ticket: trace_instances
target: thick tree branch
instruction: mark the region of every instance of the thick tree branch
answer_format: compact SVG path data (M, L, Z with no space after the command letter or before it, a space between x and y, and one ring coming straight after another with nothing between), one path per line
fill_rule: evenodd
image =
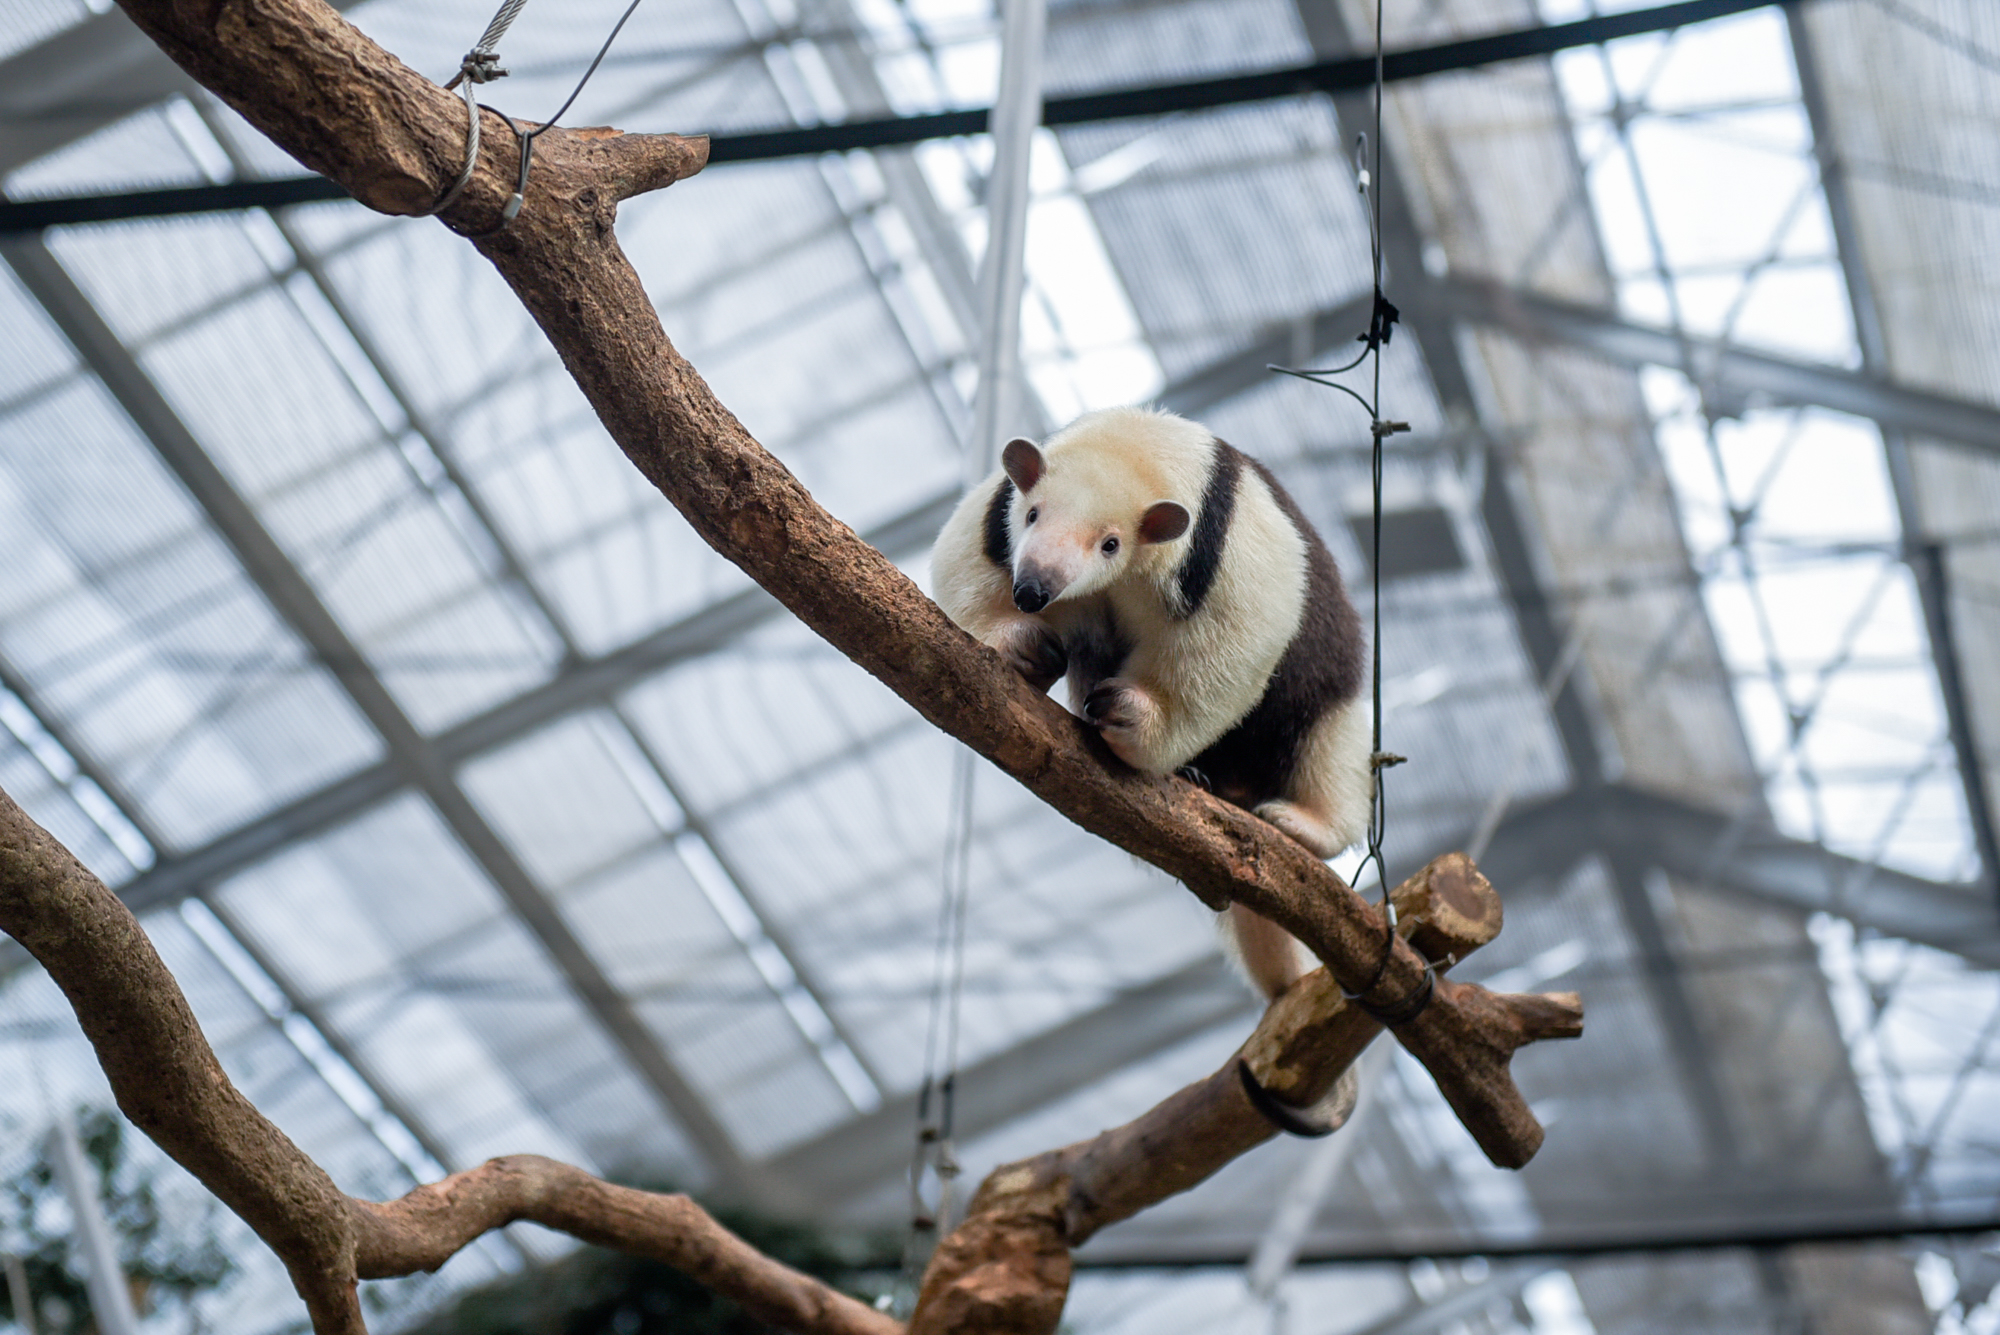
M788 1330L844 1335L901 1335L903 1324L764 1255L722 1226L685 1195L651 1193L609 1183L571 1166L531 1154L495 1159L386 1204L355 1203L358 1270L361 1278L391 1277L434 1268L484 1233L513 1221L532 1221L599 1245L673 1266L716 1292L737 1300L756 1318Z
M497 1159L383 1205L356 1200L339 1191L324 1171L240 1094L224 1074L177 984L132 914L104 885L0 789L0 929L28 948L70 1000L124 1113L250 1225L285 1263L320 1335L364 1335L356 1281L433 1270L482 1234L517 1220L533 1221L591 1242L673 1265L772 1324L808 1335L899 1335L903 1324L757 1252L684 1196L655 1194L609 1184L576 1168L532 1155Z
M618 445L713 547L741 567L823 637L894 689L934 724L964 741L1082 826L1175 875L1212 906L1235 900L1292 930L1351 988L1374 983L1376 999L1393 1003L1421 984L1424 961L1403 943L1379 970L1380 918L1315 857L1259 820L1180 781L1122 773L1093 736L951 624L893 564L820 508L796 478L754 441L672 346L612 231L618 192L603 175L608 132L549 132L525 211L507 230L490 235L513 174L485 154L472 186L445 218L469 233L536 318ZM226 98L295 157L391 212L421 207L449 180L463 133L464 106L392 58L316 0L125 0L123 6L187 70ZM1463 987L1447 990L1397 1036L1426 1066L1461 1119L1494 1163L1518 1167L1534 1155L1543 1134L1512 1081L1505 1058L1523 1039L1508 1010Z
M1216 1073L1179 1091L1134 1121L1082 1142L995 1169L976 1192L966 1222L941 1243L926 1274L910 1335L988 1331L1010 1335L1044 1335L1055 1330L1070 1280L1069 1253L1100 1230L1196 1185L1278 1132L1248 1098L1237 1070L1239 1059L1262 1087L1288 1104L1304 1107L1323 1097L1382 1027L1347 1000L1324 969L1302 978L1271 1005L1252 1035ZM1400 934L1442 969L1492 940L1501 927L1501 903L1490 885L1463 854L1446 854L1395 889ZM1532 1010L1549 1033L1582 1023L1576 998L1567 996L1504 998Z

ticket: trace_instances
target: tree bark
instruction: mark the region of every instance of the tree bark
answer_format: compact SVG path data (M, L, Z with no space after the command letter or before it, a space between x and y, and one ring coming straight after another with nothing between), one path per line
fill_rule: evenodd
M1048 1335L1055 1331L1070 1281L1069 1252L1103 1229L1200 1183L1231 1161L1275 1136L1278 1130L1249 1099L1238 1064L1268 1092L1290 1106L1309 1106L1324 1096L1383 1027L1344 997L1339 986L1323 968L1306 975L1273 1002L1248 1041L1211 1076L1186 1087L1134 1121L1088 1140L995 1169L973 1197L965 1223L941 1243L926 1273L910 1335L976 1331L1010 1335ZM1441 970L1492 940L1502 926L1500 899L1467 857L1457 853L1441 856L1397 887L1398 932ZM1581 1028L1581 1006L1573 993L1511 1000L1532 1003L1541 1037L1571 1036Z
M527 1219L592 1242L674 1265L773 1324L812 1335L895 1335L903 1324L754 1250L684 1196L648 1193L606 1183L578 1169L533 1155L497 1159L381 1205L344 1195L321 1168L241 1095L224 1074L181 991L130 910L0 789L0 929L20 942L45 968L72 1005L126 1115L251 1226L285 1264L319 1335L364 1335L356 1281L433 1270L485 1232Z
M558 128L539 137L524 211L503 230L500 215L517 163L512 130L487 114L477 172L442 219L476 244L528 307L621 448L703 536L823 636L917 708L1081 825L1175 875L1214 908L1236 901L1286 927L1319 954L1334 980L1393 1007L1425 987L1425 958L1405 939L1385 936L1382 918L1311 854L1255 817L1184 783L1124 771L1089 732L950 623L892 564L818 507L797 480L750 437L671 345L612 231L618 202L700 170L705 140ZM284 1258L320 1332L361 1330L355 1278L439 1262L483 1227L527 1217L689 1267L804 1331L887 1331L896 1325L807 1278L754 1259L690 1203L615 1189L545 1160L500 1160L384 1207L351 1201L227 1082L172 980L129 913L10 801L0 801L0 926L23 942L70 996L128 1115L244 1218ZM385 213L420 213L441 197L463 161L466 106L380 49L318 0L120 0L126 10L176 61L297 158ZM1427 1067L1468 1129L1497 1164L1525 1164L1543 1134L1509 1075L1510 1054L1528 1041L1579 1032L1574 1001L1502 996L1440 980L1428 1005L1394 1032ZM1258 1059L1281 1084L1288 1060L1317 1073L1330 1057L1286 1045L1325 1043L1350 1058L1355 1036L1303 1038L1303 1029ZM1051 1268L1059 1262L1032 1227L1005 1243ZM1041 1281L1022 1288L1023 1322L1041 1322Z

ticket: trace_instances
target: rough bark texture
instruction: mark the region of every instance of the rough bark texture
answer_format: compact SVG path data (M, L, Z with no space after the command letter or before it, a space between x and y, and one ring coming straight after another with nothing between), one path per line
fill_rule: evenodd
M995 1169L976 1192L964 1223L938 1249L925 1276L910 1335L976 1330L1042 1335L1055 1331L1069 1282L1068 1252L1101 1230L1200 1183L1237 1157L1276 1135L1276 1128L1251 1104L1236 1068L1240 1059L1263 1088L1296 1107L1321 1099L1382 1027L1347 1000L1325 969L1301 978L1269 1007L1254 1033L1220 1070L1174 1094L1136 1120L1088 1140ZM1441 856L1394 890L1399 932L1441 969L1495 938L1502 922L1500 899L1467 857L1456 853ZM1547 1036L1581 1031L1581 1008L1574 994L1507 999L1533 1011ZM1060 1268L1041 1260L1059 1254Z
M1332 978L1393 1005L1422 984L1424 957L1399 936L1384 963L1382 919L1311 854L1261 821L1176 779L1149 779L1119 768L1095 737L957 629L893 565L818 507L797 480L751 438L672 347L612 231L617 202L700 170L705 140L554 129L539 139L525 210L509 228L496 232L515 166L513 133L488 115L479 170L443 220L476 243L530 309L618 444L710 543L940 728L960 738L1078 823L1177 876L1212 907L1237 901L1290 929L1326 961ZM284 1258L321 1334L362 1330L355 1279L435 1265L486 1228L524 1217L681 1266L794 1330L895 1331L897 1324L755 1254L685 1200L623 1191L546 1160L502 1159L383 1207L352 1201L228 1084L175 985L129 912L0 793L0 928L17 937L66 990L128 1115L244 1218ZM121 0L126 10L175 60L301 161L386 213L420 212L453 180L463 153L465 105L383 52L318 0ZM1158 1135L1130 1136L1067 1170L1072 1184L1093 1174L1105 1219L1073 1218L1075 1192L1043 1202L1024 1186L1008 1219L945 1242L952 1283L935 1286L926 1318L938 1330L1048 1330L1060 1309L1069 1241L1215 1171L1247 1133L1235 1111L1216 1124L1183 1093L1150 1116ZM1574 998L1495 997L1475 987L1440 982L1433 1002L1396 1035L1430 1070L1461 1119L1495 1163L1524 1164L1542 1138L1507 1069L1512 1051L1536 1038L1574 1035L1581 1025ZM1320 1014L1330 979L1277 1020L1326 1033L1263 1034L1253 1058L1282 1091L1305 1090L1366 1041L1353 1016Z
M171 974L132 914L104 885L0 789L0 928L34 954L70 1001L125 1114L250 1225L284 1261L320 1335L361 1335L364 1330L356 1281L433 1270L486 1231L527 1219L595 1243L674 1265L774 1325L814 1335L895 1335L903 1324L764 1256L721 1226L685 1196L654 1194L608 1184L578 1169L532 1155L497 1159L383 1205L354 1200L235 1089L222 1070Z

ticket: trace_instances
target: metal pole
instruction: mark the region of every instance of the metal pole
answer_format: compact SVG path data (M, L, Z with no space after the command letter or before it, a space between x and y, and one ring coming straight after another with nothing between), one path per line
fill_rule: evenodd
M86 1287L95 1324L100 1335L138 1335L138 1322L99 1196L99 1185L86 1160L75 1126L68 1113L58 1112L47 1140L47 1152L57 1180L72 1206L75 1239L86 1261Z
M979 278L984 326L972 428L965 453L967 486L986 476L997 456L1002 434L1017 422L1020 390L1020 312L1024 287L1024 248L1030 187L1030 150L1042 114L1042 65L1047 0L1004 0L999 96L989 119L995 157L987 188L988 240Z
M24 1335L37 1335L31 1296L28 1286L24 1263L19 1256L8 1254L3 1258L10 1303L15 1323Z

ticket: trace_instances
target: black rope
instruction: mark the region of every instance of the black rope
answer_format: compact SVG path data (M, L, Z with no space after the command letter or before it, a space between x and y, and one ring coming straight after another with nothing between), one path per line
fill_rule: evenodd
M1369 413L1371 442L1372 520L1371 541L1372 629L1371 652L1371 798L1366 853L1354 872L1355 882L1372 862L1383 887L1382 911L1385 935L1382 952L1369 981L1355 992L1342 987L1342 995L1385 1024L1407 1023L1426 1006L1434 990L1434 972L1427 966L1424 982L1405 1000L1380 1009L1363 998L1382 982L1395 949L1397 916L1390 892L1381 848L1386 830L1386 787L1383 771L1404 762L1406 758L1382 749L1381 555L1384 481L1384 441L1388 436L1409 430L1409 423L1385 420L1381 415L1381 349L1390 342L1401 312L1385 296L1380 191L1376 186L1380 171L1384 79L1383 0L1377 0L1372 144L1366 131L1357 136L1355 171L1369 229L1373 296L1367 330L1357 337L1363 348L1348 364L1326 368L1266 368L1340 391ZM1372 361L1370 396L1330 378L1356 369L1365 360Z

